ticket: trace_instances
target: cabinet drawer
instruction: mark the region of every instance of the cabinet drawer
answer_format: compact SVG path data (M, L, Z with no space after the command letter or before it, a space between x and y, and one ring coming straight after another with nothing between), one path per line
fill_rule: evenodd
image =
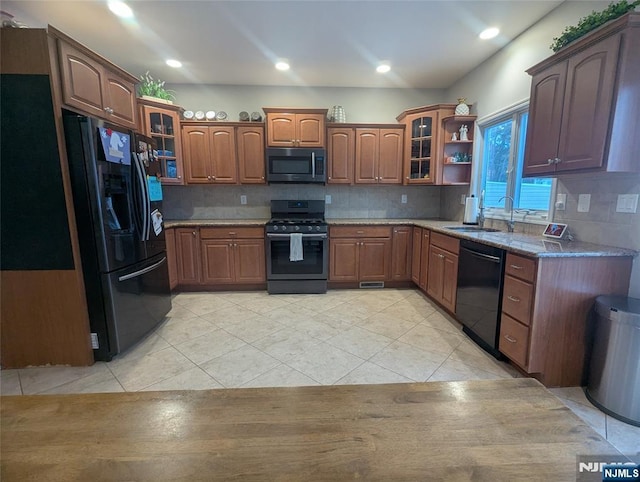
M391 237L391 226L330 226L330 237L341 238L366 237Z
M459 239L449 236L434 232L432 232L430 238L430 243L452 253L459 254Z
M531 311L533 296L533 285L510 276L505 276L503 291L502 311L529 327L531 316Z
M529 329L509 316L503 313L501 317L501 323L499 345L499 351L522 367L526 368L529 339Z
M201 239L218 239L241 238L264 238L264 228L260 227L249 227L229 226L227 227L204 227L200 229L200 235Z
M536 266L537 264L535 260L516 255L511 253L507 253L505 272L506 274L531 282L535 282Z

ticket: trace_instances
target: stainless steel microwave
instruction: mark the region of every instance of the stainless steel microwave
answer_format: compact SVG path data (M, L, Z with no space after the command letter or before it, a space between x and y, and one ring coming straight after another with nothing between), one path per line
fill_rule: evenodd
M326 153L324 148L267 148L266 154L267 160L267 181L271 183L326 183Z

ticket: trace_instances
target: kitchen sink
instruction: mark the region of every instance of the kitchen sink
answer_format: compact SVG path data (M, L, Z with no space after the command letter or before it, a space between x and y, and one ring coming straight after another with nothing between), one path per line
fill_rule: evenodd
M487 228L476 226L448 226L444 228L460 232L499 232L499 229L491 228Z

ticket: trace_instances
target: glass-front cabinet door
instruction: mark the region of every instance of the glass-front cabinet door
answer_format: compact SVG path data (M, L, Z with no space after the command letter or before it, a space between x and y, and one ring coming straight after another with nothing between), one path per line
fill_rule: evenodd
M153 138L156 142L160 164L160 179L163 184L184 184L182 156L180 134L179 113L181 109L179 106L158 104L151 101L140 101L141 117L144 123L144 130L146 135Z
M415 118L411 123L411 151L409 161L409 181L418 180L429 180L432 176L432 155L433 133L433 118L430 116Z

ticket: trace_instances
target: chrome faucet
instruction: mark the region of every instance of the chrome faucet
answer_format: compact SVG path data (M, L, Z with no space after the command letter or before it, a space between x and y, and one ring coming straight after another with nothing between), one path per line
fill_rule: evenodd
M500 198L498 202L502 201L503 199L507 199L511 200L511 205L510 220L507 222L508 232L514 232L514 229L515 223L513 219L515 201L514 201L513 197L509 196L504 196ZM505 204L505 210L506 208L506 202Z

